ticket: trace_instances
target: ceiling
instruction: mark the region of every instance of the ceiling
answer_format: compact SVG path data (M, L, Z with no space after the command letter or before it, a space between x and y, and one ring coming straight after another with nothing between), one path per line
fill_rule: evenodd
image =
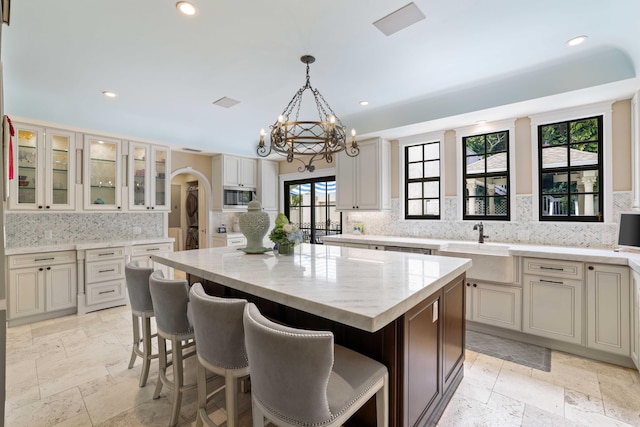
M254 156L260 128L269 128L305 80L305 67L298 58L306 53L317 57L310 71L312 85L318 89L347 127L357 129L359 136L378 135L389 138L474 124L476 120L494 120L605 100L627 98L640 87L636 72L640 66L640 0L560 0L414 0L426 19L387 37L371 23L406 5L408 0L192 0L199 13L191 18L176 12L176 0L126 0L88 1L14 0L11 5L11 22L3 28L2 57L4 70L5 110L8 115L139 140L159 142L208 151ZM241 102L229 109L211 104L225 95ZM576 47L567 47L567 39L585 34L588 41ZM113 100L101 95L105 89L118 94ZM361 100L370 101L366 108L358 104Z

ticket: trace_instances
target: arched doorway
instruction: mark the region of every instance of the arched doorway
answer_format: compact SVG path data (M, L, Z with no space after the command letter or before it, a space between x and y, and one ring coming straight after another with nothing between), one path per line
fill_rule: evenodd
M168 234L181 243L174 245L174 250L180 250L200 248L205 248L209 246L209 223L211 196L211 186L205 175L193 168L182 168L171 172L171 209L168 222Z

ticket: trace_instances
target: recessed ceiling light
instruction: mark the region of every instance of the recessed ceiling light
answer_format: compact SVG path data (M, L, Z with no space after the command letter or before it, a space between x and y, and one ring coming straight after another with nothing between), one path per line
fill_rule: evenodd
M369 105L369 102L365 100L361 101L358 103L362 106L366 106Z
M587 36L583 35L581 35L568 40L566 44L569 46L576 46L583 43L587 38Z
M186 1L181 1L176 4L177 9L182 13L185 15L189 16L193 16L197 14L197 10L194 5Z
M102 94L107 97L112 98L118 97L117 96L117 94L111 91L103 91Z

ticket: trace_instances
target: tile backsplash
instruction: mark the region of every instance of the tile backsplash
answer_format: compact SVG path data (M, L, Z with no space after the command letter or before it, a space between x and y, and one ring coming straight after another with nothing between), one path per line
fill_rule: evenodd
M595 223L553 222L541 222L533 220L533 195L517 195L516 200L516 213L511 215L515 220L508 222L496 221L485 221L485 233L489 235L488 242L499 242L544 245L587 247L596 248L609 248L614 246L617 230L617 222ZM472 229L474 221L453 220L457 215L457 197L445 197L442 219L438 221L422 220L404 221L402 216L400 199L393 199L391 212L363 212L343 214L344 232L349 233L355 223L364 223L365 234L460 240L477 240L477 232ZM613 197L613 213L614 221L618 220L620 211L630 210L632 202L632 192L614 192Z
M123 212L103 213L23 213L7 212L5 216L5 240L7 248L47 246L65 244L157 238L166 236L162 213L127 213Z

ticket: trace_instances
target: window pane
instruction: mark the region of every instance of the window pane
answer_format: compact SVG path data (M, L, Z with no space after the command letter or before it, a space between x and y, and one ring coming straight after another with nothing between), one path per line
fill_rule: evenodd
M465 142L466 152L467 155L476 154L481 154L485 153L485 139L483 134L479 136L473 136L464 138Z
M485 201L487 205L486 207L487 215L506 216L508 211L507 201L506 197L501 196L497 197L487 197Z
M570 146L570 160L571 166L598 165L598 143L587 143L585 144L575 144Z
M567 173L542 173L542 186L541 190L543 194L553 194L568 193L568 177Z
M299 206L301 205L302 199L302 189L300 185L290 185L289 188L290 199L289 203L290 207Z
M422 214L422 200L409 200L408 203L408 215L415 216L421 216Z
M424 150L424 159L427 160L434 160L439 159L440 155L439 150L439 143L433 143L425 145Z
M408 165L408 178L411 179L416 179L423 178L423 163L414 163Z
M424 197L427 198L435 198L439 197L439 182L437 181L432 181L430 182L425 182L424 185Z
M484 179L480 178L481 179L466 179L466 194L469 196L481 196L485 195L484 186Z
M421 145L416 145L418 146L411 146L407 147L407 161L410 162L414 162L421 161L423 160L423 156L422 154L423 150Z
M505 152L497 154L489 155L487 158L487 163L486 167L488 173L507 171L507 156Z
M568 165L567 150L566 146L562 146L556 147L543 148L542 153L542 169L550 168L565 167Z
M592 118L590 119L581 120L570 123L570 130L571 142L598 141L598 122L597 118Z
M571 173L571 192L587 193L594 192L599 192L599 178L597 170L590 170L588 171L582 171L575 173Z
M597 216L601 213L599 209L599 195L596 193L586 193L588 194L571 195L571 214L577 216Z
M543 216L568 216L568 203L567 205L568 195L544 195L543 198L543 203L542 210Z
M416 183L409 183L407 189L408 187L408 192L407 197L410 199L422 198L422 183L418 182Z
M466 174L473 174L484 173L486 172L485 167L484 156L468 156L466 159L467 163Z
M425 171L424 173L426 177L438 177L440 174L439 160L435 161L424 162Z
M437 199L427 199L429 200L425 200L425 203L424 210L427 215L439 215L439 200Z
M507 188L507 176L500 176L498 177L487 177L486 180L487 186L489 190L489 195L499 195L503 196L507 194L508 189Z
M507 132L497 132L499 133L488 134L486 137L486 149L487 153L492 153L503 152L507 150Z
M567 123L561 123L557 124L547 125L541 127L541 144L543 147L560 145L567 144Z
M485 215L485 207L484 209L485 202L485 198L479 198L469 197L466 201L466 207L465 207L467 215Z

